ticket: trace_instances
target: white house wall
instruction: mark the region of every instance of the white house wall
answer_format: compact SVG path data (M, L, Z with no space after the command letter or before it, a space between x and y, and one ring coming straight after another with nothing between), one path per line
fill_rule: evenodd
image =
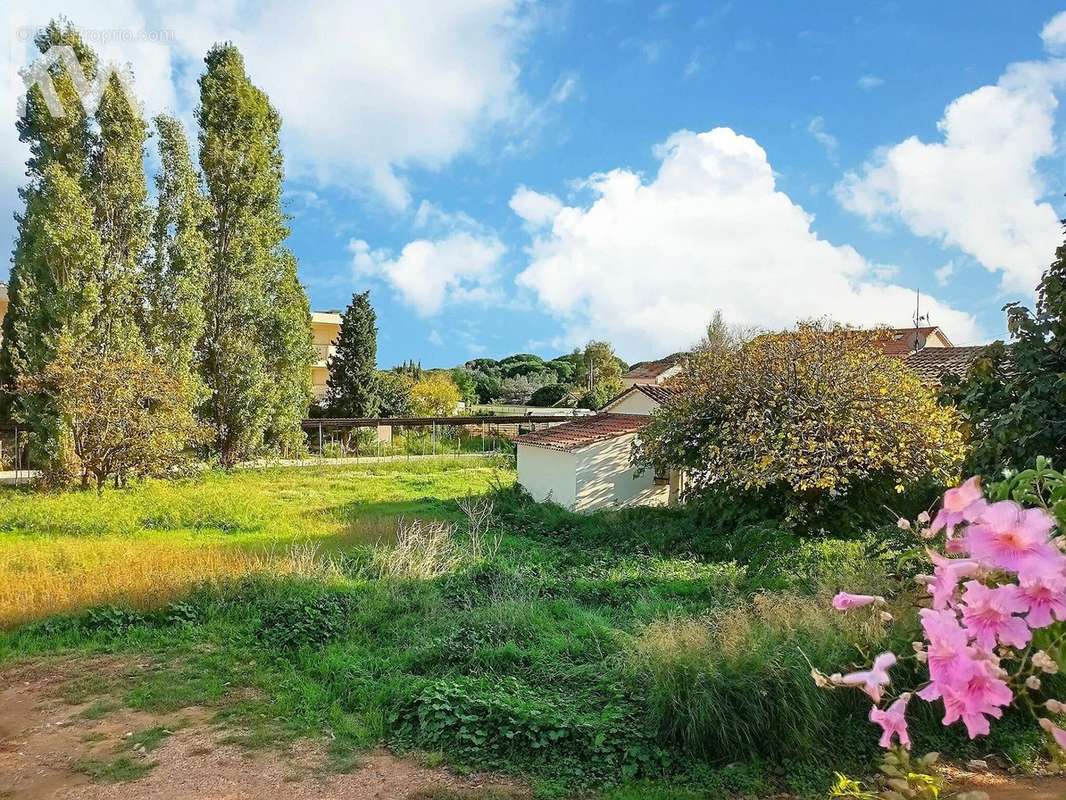
M576 497L577 458L574 453L560 451L518 443L517 451L518 481L531 495L538 502L549 500L570 509L574 508Z
M660 404L640 390L629 392L607 407L603 410L610 413L642 415L649 415L659 408Z
M576 450L576 497L573 510L585 512L613 506L654 505L667 505L669 498L669 486L655 484L653 471L649 469L638 475L636 469L630 463L630 457L636 434L627 434Z

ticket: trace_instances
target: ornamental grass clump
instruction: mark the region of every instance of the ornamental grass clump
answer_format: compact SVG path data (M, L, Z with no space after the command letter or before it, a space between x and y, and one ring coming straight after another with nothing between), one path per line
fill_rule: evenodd
M812 671L816 684L825 689L857 688L873 701L868 719L881 729L880 745L890 752L881 771L888 777L880 798L935 797L892 772L911 745L907 721L908 706L917 700L935 704L943 713L943 726L962 725L970 739L991 734L993 724L1012 708L1025 713L1045 732L1048 751L1056 766L1066 767L1066 730L1061 726L1066 705L1051 694L1050 679L1066 666L1066 544L1060 534L1066 507L1066 478L1040 459L1036 468L1008 479L987 496L976 476L946 493L937 516L920 515L917 527L902 519L899 527L918 530L933 573L917 577L925 595L919 611L921 637L913 642L911 654L881 653L869 668L845 674ZM840 593L834 600L834 608L846 615L860 615L884 603L881 597ZM925 681L902 692L893 686L893 669L906 659L917 662Z

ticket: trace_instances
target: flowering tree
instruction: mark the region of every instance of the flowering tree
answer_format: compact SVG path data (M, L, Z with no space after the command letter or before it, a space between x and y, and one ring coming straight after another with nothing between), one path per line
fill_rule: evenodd
M840 784L835 797L878 798L936 797L913 779L917 773L901 770L911 744L906 721L907 705L915 698L944 706L943 725L963 724L970 738L986 735L1007 706L1015 705L1028 710L1047 735L1048 748L1057 764L1066 766L1066 733L1059 724L1066 705L1055 698L1038 703L1043 680L1066 664L1066 543L1056 532L1066 520L1066 478L1040 459L1036 469L1021 473L996 487L990 503L976 477L947 492L937 516L920 515L918 533L926 542L932 574L917 578L926 592L919 613L923 638L914 642L911 657L927 667L928 680L923 686L892 695L891 670L902 657L887 651L874 659L871 668L842 675L811 671L816 682L825 688L854 687L866 693L873 703L868 719L882 729L881 746L891 751L881 771L889 776L888 787L880 794L863 793L858 785ZM833 599L833 608L843 612L865 607L880 609L887 604L883 597L842 592ZM912 528L908 520L900 520L901 528Z

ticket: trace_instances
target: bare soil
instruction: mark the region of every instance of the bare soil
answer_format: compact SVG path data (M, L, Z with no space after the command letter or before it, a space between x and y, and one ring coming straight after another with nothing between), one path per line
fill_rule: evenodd
M323 747L306 743L283 750L249 750L220 742L226 732L213 725L213 711L192 706L171 714L158 715L102 704L100 698L71 695L72 679L95 673L115 679L136 666L114 659L81 660L74 662L40 662L0 671L0 800L185 800L258 800L265 797L290 800L527 800L531 791L516 781L492 775L461 776L380 750L364 755L352 771L342 774L329 771ZM951 779L966 788L984 790L991 800L1066 800L1066 777L1009 777L1001 774L956 772ZM94 765L114 765L117 759L144 775L111 783L108 775L90 777ZM161 728L166 732L155 748L134 748L144 731Z
M103 661L83 662L71 663L35 664L0 672L0 800L174 800L185 797L200 800L257 800L267 797L283 800L401 800L420 797L475 798L528 798L529 789L514 782L490 775L459 776L381 751L366 754L351 772L339 774L328 771L323 748L305 744L285 750L248 750L219 742L224 733L211 724L212 711L191 706L173 714L155 715L123 708L111 709L93 700L71 704L62 698L63 690L75 673L123 669L119 665ZM132 780L108 783L108 776L89 777L94 765L114 765L116 760L146 774ZM160 727L167 732L155 749L133 748L139 734Z

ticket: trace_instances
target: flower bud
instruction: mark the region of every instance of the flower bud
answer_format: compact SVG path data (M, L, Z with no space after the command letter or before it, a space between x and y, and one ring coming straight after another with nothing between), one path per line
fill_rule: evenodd
M902 517L897 520L897 527L902 530L911 530L911 525L910 521Z
M1041 681L1038 677L1034 675L1027 678L1025 682L1026 687L1034 691L1038 691L1041 686Z
M923 525L927 525L930 521L930 516L928 512L924 511L917 516L917 522Z

